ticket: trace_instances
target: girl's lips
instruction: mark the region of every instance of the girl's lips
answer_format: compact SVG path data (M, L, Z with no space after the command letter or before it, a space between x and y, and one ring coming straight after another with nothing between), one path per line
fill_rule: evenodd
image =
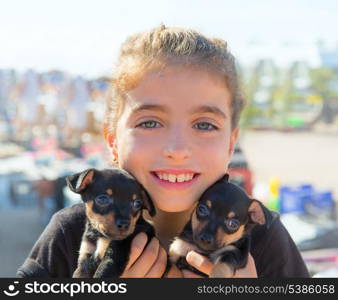
M151 175L155 182L159 184L163 187L168 189L172 189L176 190L189 188L189 187L195 183L200 175L199 173L195 173L192 179L188 181L180 182L171 182L167 180L163 180L156 176L155 172L150 172Z

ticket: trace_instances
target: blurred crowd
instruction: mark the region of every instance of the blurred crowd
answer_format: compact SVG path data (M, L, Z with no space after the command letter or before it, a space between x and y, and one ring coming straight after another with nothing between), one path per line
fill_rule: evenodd
M104 114L104 100L108 91L108 78L100 78L92 80L88 80L80 76L72 76L66 73L58 71L52 71L44 73L38 73L33 70L28 70L24 73L20 74L13 70L0 70L0 138L4 140L22 143L30 141L37 136L55 136L59 144L66 147L72 147L79 145L82 134L87 133L93 135L102 133L102 122Z

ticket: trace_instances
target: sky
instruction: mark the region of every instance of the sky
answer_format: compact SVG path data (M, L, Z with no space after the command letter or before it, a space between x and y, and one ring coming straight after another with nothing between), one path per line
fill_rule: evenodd
M180 26L193 28L211 36L223 38L228 42L231 50L241 64L249 65L261 58L272 58L279 66L285 66L296 60L306 60L312 65L319 65L317 42L321 39L329 49L338 45L338 1L334 0L189 0L143 0L139 1L91 0L0 0L0 68L13 68L20 71L31 68L41 71L57 69L90 77L109 75L121 44L130 34L150 29L162 23L168 26Z

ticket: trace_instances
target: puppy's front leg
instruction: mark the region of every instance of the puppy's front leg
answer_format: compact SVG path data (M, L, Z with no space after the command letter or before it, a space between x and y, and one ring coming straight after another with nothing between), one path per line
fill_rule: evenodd
M107 248L104 256L93 277L96 278L116 278L121 276L129 260L130 249L131 245L131 238L126 238L128 239L117 241L111 241Z
M209 277L214 278L230 278L234 276L236 270L244 267L247 263L250 246L250 239L246 236L245 236L233 244L229 245L222 249L217 251L210 256L211 260L214 262L214 266L211 272Z
M80 248L79 253L78 264L76 269L73 274L73 278L91 278L93 275L95 271L95 264L93 256L94 251L95 253L96 246L91 242L85 238L83 238Z
M211 278L232 278L235 272L235 267L236 263L231 252L230 252L223 256L224 257L219 257L215 262L211 272L209 276Z

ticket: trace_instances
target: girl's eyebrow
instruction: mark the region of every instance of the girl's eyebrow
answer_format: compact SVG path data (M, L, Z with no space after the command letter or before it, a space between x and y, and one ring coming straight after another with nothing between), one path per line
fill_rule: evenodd
M167 107L161 105L153 104L143 104L134 107L131 112L133 114L143 111L150 111L148 110L163 112L167 112L169 111Z
M208 105L203 105L198 107L191 110L190 112L191 114L206 113L211 113L216 115L224 119L228 119L226 115L221 109L216 106ZM169 111L168 107L162 105L154 104L143 104L137 106L133 108L131 113L133 114L138 113L142 111L147 111L151 110L152 111L156 111L166 113L170 112Z
M194 114L203 113L211 113L216 115L224 119L227 119L227 117L225 113L219 108L217 106L207 105L203 105L201 106L200 106L191 110L190 113Z

